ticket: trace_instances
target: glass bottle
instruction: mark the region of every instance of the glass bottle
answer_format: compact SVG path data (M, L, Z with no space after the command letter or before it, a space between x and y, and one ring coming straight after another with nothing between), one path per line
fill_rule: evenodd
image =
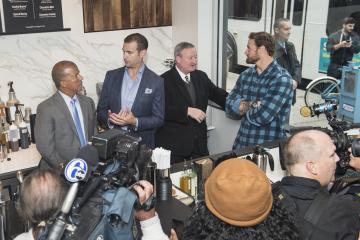
M190 170L187 165L186 160L184 161L183 172L180 178L180 189L184 192L188 194L191 194L191 181Z
M198 185L197 174L195 170L195 165L192 161L191 166L191 168L189 176L190 176L191 182L191 195L194 197L198 196L197 195Z

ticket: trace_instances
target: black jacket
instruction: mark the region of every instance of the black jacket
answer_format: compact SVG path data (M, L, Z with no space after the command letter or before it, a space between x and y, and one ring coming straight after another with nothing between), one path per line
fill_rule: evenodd
M202 156L208 155L207 138L207 128L206 121L199 123L187 115L187 111L188 107L192 107L200 109L206 113L208 102L209 99L216 103L224 109L227 93L226 91L215 86L208 77L206 73L199 70L190 73L190 77L195 89L196 99L195 105L192 103L190 95L187 90L184 82L181 78L175 67L174 67L160 76L164 79L165 97L165 114L164 125L158 129L155 138L156 146L165 148L172 151L172 155L180 156L187 159L195 152ZM197 141L198 149L194 149L194 141Z
M347 62L352 60L354 54L358 53L360 50L360 40L357 34L353 32L346 37L342 36L342 30L340 30L330 35L326 44L327 51L330 52L330 63L328 67L327 75L340 79L341 77L341 67L347 65ZM335 45L344 40L351 40L352 44L351 48L340 48L336 50L334 48Z
M295 47L293 43L286 41L285 42L285 49L278 44L276 44L275 55L275 57L280 66L281 66L287 70L293 79L293 80L297 81L299 87L302 77L301 72L302 74L302 70L301 65L297 57ZM295 104L296 100L296 91L294 91L293 98L293 102L291 103Z
M341 195L334 197L320 217L312 236L311 239L318 240L324 239L329 240L331 239L352 240L358 239L360 228L360 220L359 216L360 212L360 202L351 196ZM286 192L286 196L291 197L296 206L295 212L298 217L300 235L303 235L304 232L309 231L308 227L304 222L299 219L304 217L308 209L319 192L324 190L320 185L318 181L306 178L289 176L291 177L284 177L280 183L281 189ZM295 209L287 209L292 212Z

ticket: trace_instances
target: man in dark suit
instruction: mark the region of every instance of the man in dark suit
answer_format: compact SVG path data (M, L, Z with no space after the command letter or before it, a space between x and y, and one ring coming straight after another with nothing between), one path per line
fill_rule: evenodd
M164 79L165 91L165 121L163 126L159 128L156 134L156 146L161 146L171 151L171 159L172 163L183 161L189 159L205 156L209 154L207 144L207 138L206 111L209 99L224 108L227 92L224 90L215 86L208 77L206 73L196 69L197 65L197 52L193 44L186 42L182 42L177 45L174 50L175 64L173 68L161 75Z
M113 127L120 128L127 130L133 135L142 138L141 143L145 144L152 148L154 147L154 140L155 130L163 124L164 114L164 86L163 79L146 67L143 61L147 51L148 43L145 37L138 33L135 33L128 36L124 39L123 50L124 67L109 71L106 74L102 90L97 109L98 117L99 121L106 127L113 128Z
M37 148L42 156L40 167L45 168L53 168L59 171L69 161L76 156L79 148L87 144L96 131L96 126L95 105L92 99L77 93L82 90L82 77L76 64L70 61L62 61L55 64L52 70L52 77L56 87L57 91L54 95L38 105L37 110L35 129L36 143Z
M301 75L302 70L301 65L297 57L295 47L293 43L289 41L289 39L291 32L292 26L291 22L287 19L283 18L275 19L274 28L274 36L276 41L275 50L275 58L280 66L286 69L292 77L293 89L294 90L293 95L292 105L294 105L296 101L296 88L300 85L302 76ZM290 111L287 120L287 125L289 125L290 115Z

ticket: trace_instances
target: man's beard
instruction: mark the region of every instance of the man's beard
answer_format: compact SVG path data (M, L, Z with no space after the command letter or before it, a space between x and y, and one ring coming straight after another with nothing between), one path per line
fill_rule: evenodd
M248 57L246 59L246 63L249 64L255 64L260 58L257 56L251 59Z

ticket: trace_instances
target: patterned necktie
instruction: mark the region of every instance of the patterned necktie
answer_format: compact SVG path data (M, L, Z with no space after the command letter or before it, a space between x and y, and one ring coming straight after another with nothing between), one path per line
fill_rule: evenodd
M190 82L188 75L185 75L185 81L188 85Z
M72 112L73 118L75 125L79 138L81 146L81 147L86 145L87 143L85 139L85 134L84 136L83 130L81 126L81 123L78 111L76 105L76 99L72 99L71 102Z

